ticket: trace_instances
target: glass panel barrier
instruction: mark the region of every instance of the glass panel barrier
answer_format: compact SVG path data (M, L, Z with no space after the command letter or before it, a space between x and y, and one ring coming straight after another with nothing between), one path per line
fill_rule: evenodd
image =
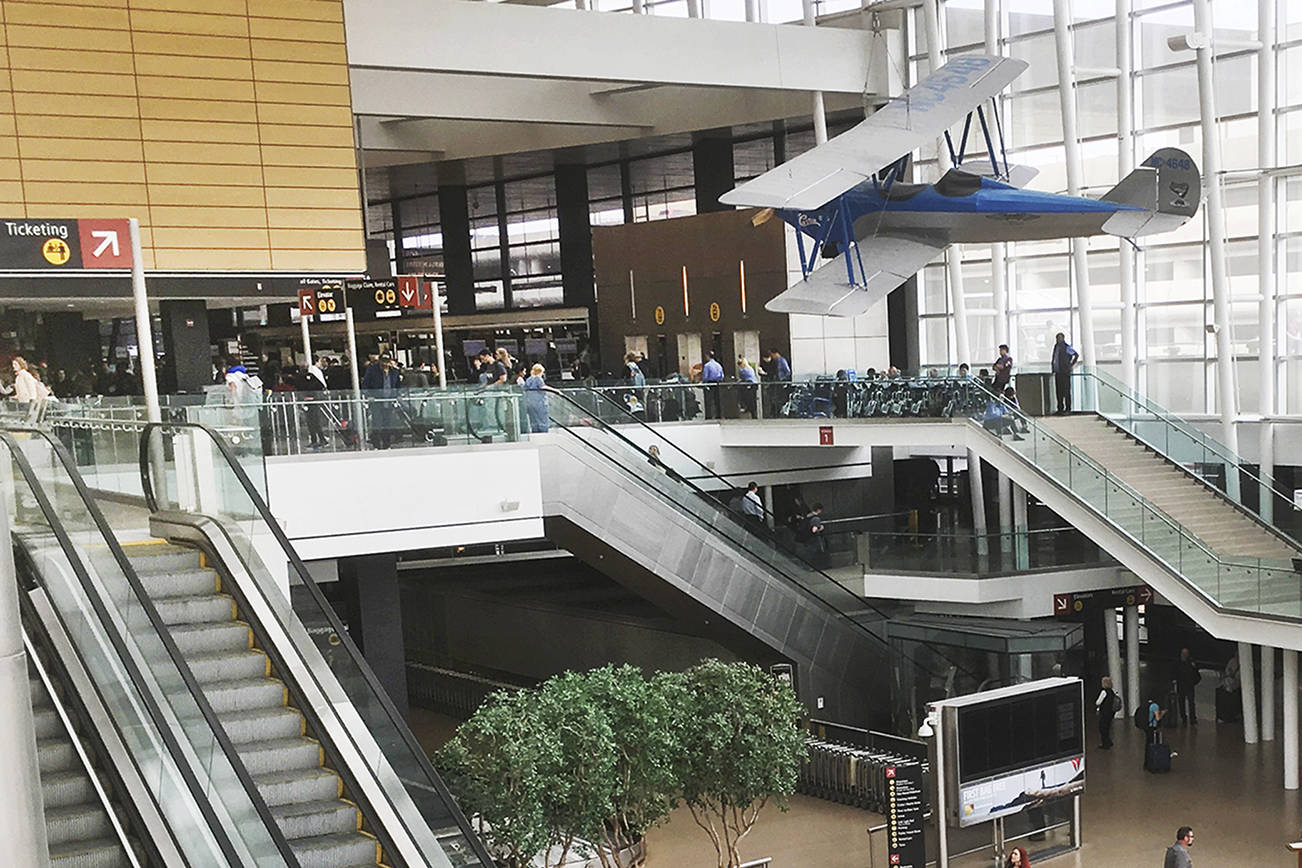
M245 456L239 455L222 433L201 425L160 423L140 428L138 466L150 510L183 512L205 516L217 522L243 566L266 595L280 598L268 609L285 627L292 618L300 622L287 634L309 636L323 667L328 668L349 702L316 711L337 714L334 730L353 740L351 745L381 785L397 776L401 790L387 792L394 800L394 814L405 826L410 841L423 849L424 864L462 866L493 864L403 720L268 509ZM284 595L285 575L273 576L264 554L280 564L288 563L293 579L306 593L296 594L293 610ZM339 689L321 679L308 657L304 670L324 696L336 695ZM404 792L420 816L407 816L397 797Z
M251 780L231 759L235 754L176 650L122 553L55 440L42 431L8 429L0 434L9 454L3 464L16 489L10 505L15 537L93 680L180 847L195 864L277 866L297 866Z

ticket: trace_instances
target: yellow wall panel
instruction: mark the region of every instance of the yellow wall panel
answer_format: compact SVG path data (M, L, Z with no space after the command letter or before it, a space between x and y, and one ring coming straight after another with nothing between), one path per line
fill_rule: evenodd
M352 209L324 209L290 208L282 209L272 208L267 210L267 223L274 229L335 229L358 230L361 226L360 210Z
M305 61L328 63L347 64L346 49L345 44L321 43L306 45L299 42L255 38L251 40L253 58L259 60Z
M5 22L9 25L47 26L53 28L72 26L87 28L106 28L124 31L128 29L128 14L126 9L104 4L77 6L48 2L22 2L18 0L5 0Z
M208 12L217 14L246 15L249 0L131 0L131 9L136 10L152 10L182 12Z
M12 113L4 112L0 112L0 136L7 136L12 137L17 135L16 122L15 117ZM7 100L2 101L7 102Z
M249 164L256 165L259 161L259 147L255 144L225 144L182 142L157 142L151 141L144 144L145 159L152 163L162 163L171 162L244 165Z
M297 209L328 208L343 208L357 211L360 207L360 195L356 187L349 189L268 188L265 192L267 205L272 208Z
M265 230L267 226L267 213L264 207L161 206L151 203L151 225L157 230L163 227L238 228L257 228Z
M29 201L27 205L27 218L66 218L70 217L93 218L126 218L135 217L144 222L147 218L147 206L143 203L111 204L102 205L78 203L74 204L64 203L34 203ZM142 247L144 242L142 235Z
M55 27L7 24L5 29L9 46L44 48L60 48L64 46L94 46L97 50L129 53L132 49L132 36L126 29L118 30L69 27Z
M287 19L250 17L249 22L251 36L260 39L289 40L301 42L313 42L345 44L345 32L342 22L313 22Z
M21 92L13 94L15 114L57 114L96 117L137 117L137 101L135 97Z
M269 231L264 228L205 228L201 229L177 228L153 225L153 239L155 247L180 248L205 248L209 247L229 250L240 249L267 249Z
M8 159L0 159L0 179L11 180L20 180L22 176L20 163L15 157Z
M207 13L189 13L173 11L154 11L133 8L130 18L131 29L136 33L149 32L169 34L180 34L246 37L250 34L246 15L230 15Z
M317 271L364 272L366 268L366 261L363 249L341 251L317 249L301 250L290 250L272 249L272 267L279 270L298 271Z
M19 156L18 147L18 140L16 136L4 136L0 138L0 158L16 160Z
M260 0L252 11L259 17L283 18L299 21L319 20L343 23L343 5L335 0Z
M22 159L48 159L83 160L95 162L108 161L129 161L140 162L143 158L141 143L137 140L101 139L46 138L24 137L20 144Z
M257 122L257 112L253 103L215 100L196 100L143 97L139 100L140 118L183 120Z
M0 69L0 91L8 92L8 91L12 90L12 76L9 69L5 68L6 69Z
M304 104L318 106L340 106L347 107L351 106L350 91L348 85L336 85L272 82L258 81L256 86L258 99L263 102Z
M78 72L58 72L46 70L25 70L19 69L12 72L13 87L17 90L33 93L50 93L123 96L135 97L135 77L131 75Z
M327 145L349 148L354 148L354 132L351 125L322 126L318 125L302 125L270 123L264 118L259 127L261 141L264 147L271 145Z
M265 204L264 190L259 186L225 186L192 184L188 185L178 185L151 183L149 188L151 205L155 210L160 206L241 206L262 208Z
M250 143L258 141L260 128L254 123L215 123L206 121L162 120L146 119L140 122L141 134L146 142L162 140L196 142Z
M0 180L0 200L6 204L21 203L23 200L23 189L20 182L9 180ZM24 212L20 204L17 210L7 210L2 213L10 214L17 216Z
M333 187L347 189L355 189L358 183L357 172L353 169L266 166L264 170L266 186L270 188L275 187L298 187L321 188Z
M323 249L346 249L355 239L356 231L352 229L270 229L270 235L273 249L309 249L313 247L319 247Z
M254 86L252 81L245 80L214 79L187 77L146 76L142 75L137 77L139 92L142 97L174 98L207 100L212 99L252 102L254 98Z
M126 53L55 47L51 48L24 48L11 46L8 52L10 69L37 69L61 71L78 71L96 73L113 73L132 74L134 70L132 54Z
M136 53L155 54L178 54L182 55L244 58L249 56L250 50L249 39L242 37L233 37L186 35L163 33L138 32L134 34L134 44Z
M330 147L312 147L274 146L263 144L262 151L264 165L271 166L329 167L347 168L351 171L356 168L355 153L352 148Z
M25 137L106 139L126 139L139 140L140 122L137 118L102 118L36 114L16 116L15 122L18 134Z
M252 80L252 62L246 58L231 58L197 57L174 55L138 54L135 58L135 71L139 76L156 75L201 78L247 80Z
M182 163L168 164L151 163L146 165L147 181L150 185L161 184L187 184L232 186L251 186L261 188L263 184L263 171L260 165L242 165L238 166Z
M139 162L98 162L74 160L55 160L33 159L24 154L22 176L29 181L58 181L79 183L90 182L127 182L144 184L145 180L144 164Z
M322 84L349 85L348 68L337 64L312 63L306 60L301 62L262 60L254 60L253 65L254 77L261 82L296 82Z
M163 270L270 270L273 266L270 252L265 249L218 250L214 249L167 249L155 246L155 268Z
M62 203L92 203L130 205L145 207L147 200L145 185L118 183L74 184L54 182L25 182L24 186L28 202L49 204Z
M349 132L352 128L352 112L348 106L326 106L283 104L270 105L265 116L277 123L339 127Z

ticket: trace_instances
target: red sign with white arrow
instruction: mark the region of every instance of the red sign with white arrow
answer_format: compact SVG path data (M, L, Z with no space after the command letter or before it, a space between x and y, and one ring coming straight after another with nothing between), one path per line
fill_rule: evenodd
M1068 613L1071 598L1071 594L1055 594L1053 597L1053 611L1055 615L1064 614Z
M89 269L114 269L131 268L132 262L128 221L124 219L78 219L78 230L83 267Z
M397 276L399 306L403 308L418 308L420 299L420 278L416 276Z
M315 290L308 289L298 291L299 309L300 315L306 317L313 316L316 312L316 297Z

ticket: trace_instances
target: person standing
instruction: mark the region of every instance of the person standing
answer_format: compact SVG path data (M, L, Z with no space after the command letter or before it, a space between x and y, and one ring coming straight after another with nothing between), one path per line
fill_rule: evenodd
M777 384L791 381L791 367L776 349L771 348L763 355L763 363L760 370L765 417L773 418L779 415L787 400L788 387Z
M1101 680L1101 690L1096 700L1096 708L1098 716L1098 726L1100 738L1100 748L1110 750L1113 746L1112 729L1115 716L1119 708L1120 700L1113 688L1111 677L1105 676Z
M1071 394L1071 371L1079 361L1079 354L1066 342L1064 334L1060 332L1055 335L1055 342L1051 356L1051 368L1054 375L1057 415L1065 415L1071 412L1072 407Z
M1177 692L1177 706L1183 724L1196 726L1198 722L1196 708L1195 687L1201 680L1201 673L1188 648L1182 648L1175 669L1175 677Z
M1013 359L1010 353L1008 345L1002 344L998 347L999 355L992 366L994 374L992 388L996 395L1002 394L1004 388L1010 384L1013 365Z
M397 415L396 404L398 390L400 383L400 376L388 354L384 354L369 364L360 384L363 391L374 393L370 396L372 429L371 436L372 445L379 450L391 448Z
M309 436L309 448L316 449L324 447L329 444L324 434L324 415L321 408L320 393L326 390L326 378L317 361L311 361L305 372L298 380L296 387L298 391L304 392L305 415Z
M1194 839L1192 827L1183 826L1178 829L1175 842L1166 851L1163 868L1193 868L1193 863L1189 851Z
M535 363L530 370L530 375L523 384L525 409L531 433L544 433L548 431L549 424L548 403L545 380L545 366Z
M741 512L757 527L763 527L765 518L765 511L761 497L758 491L757 482L751 481L748 485L747 490L741 500Z
M701 370L701 381L704 386L705 419L719 419L721 415L721 402L720 385L724 379L724 372L721 364L716 360L713 351L706 353L706 358Z
M754 369L745 357L737 357L737 379L742 385L738 387L740 409L750 414L752 418L758 418L758 404L756 392L758 388L758 378Z
M1026 849L1019 847L1013 847L1007 855L1002 868L1030 868L1031 864Z

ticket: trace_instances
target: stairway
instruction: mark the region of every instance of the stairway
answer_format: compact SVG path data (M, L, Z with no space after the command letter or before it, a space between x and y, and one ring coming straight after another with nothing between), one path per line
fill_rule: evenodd
M1039 421L1128 485L1189 530L1218 555L1228 559L1249 558L1288 562L1302 554L1189 473L1099 416L1078 414L1044 418Z
M290 704L289 689L274 673L268 656L256 647L254 632L241 618L234 597L222 592L220 575L205 565L201 552L156 540L124 545L125 552L253 780L302 868L373 868L384 863L379 841L363 828L364 817L356 804L346 798L341 777L326 765L323 747L308 733L306 718Z
M131 862L112 826L111 821L75 748L72 735L67 731L44 684L29 663L29 687L31 694L49 854L52 868L130 868ZM83 741L82 746L94 763L94 757L90 745ZM119 821L126 822L119 811Z

